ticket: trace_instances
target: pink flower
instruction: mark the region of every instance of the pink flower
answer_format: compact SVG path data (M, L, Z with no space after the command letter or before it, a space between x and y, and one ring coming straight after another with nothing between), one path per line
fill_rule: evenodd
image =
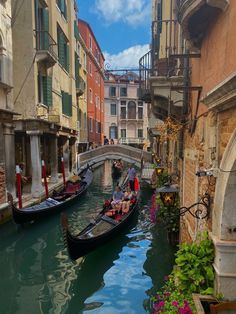
M164 296L168 297L172 294L170 292L164 292Z
M177 301L173 301L172 304L174 306L178 306L178 302Z

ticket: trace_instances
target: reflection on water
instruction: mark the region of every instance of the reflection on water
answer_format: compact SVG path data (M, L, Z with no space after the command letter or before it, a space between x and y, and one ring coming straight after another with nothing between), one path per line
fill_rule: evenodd
M60 216L51 217L41 223L37 223L21 228L17 227L12 222L0 227L0 267L1 271L0 292L0 313L8 314L43 313L66 313L70 314L87 313L148 313L148 297L162 286L164 276L171 271L173 260L173 250L167 243L164 231L156 227L150 228L150 224L147 203L152 195L147 189L142 191L140 213L131 227L102 247L73 263L69 260L66 249L64 248L60 224ZM110 162L106 162L104 166L96 170L94 174L94 182L84 197L67 210L71 227L75 232L83 229L99 209L104 199L109 198L116 183L112 181Z

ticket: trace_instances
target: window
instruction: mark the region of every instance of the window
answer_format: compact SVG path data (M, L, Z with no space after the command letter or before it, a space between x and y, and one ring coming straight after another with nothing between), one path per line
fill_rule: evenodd
M69 43L66 37L60 27L58 25L57 29L57 33L58 51L58 58L59 62L64 69L68 72L69 72Z
M93 130L93 119L91 118L89 118L89 131L92 132Z
M129 101L128 106L128 119L136 119L136 103L133 101Z
M117 139L118 135L118 134L117 130L118 132L117 126L113 125L109 127L109 138L112 139Z
M91 77L92 75L92 63L90 61L89 66L89 71Z
M65 18L66 20L67 18L67 7L66 0L57 0L57 5L61 12Z
M66 115L71 117L72 115L72 95L69 95L67 92L61 91L62 97L62 113Z
M104 109L104 105L102 101L101 103L101 109L102 113Z
M98 121L95 122L96 128L96 133L99 133L98 130L99 132L98 127Z
M138 138L143 138L143 129L138 129Z
M116 95L116 87L112 86L111 86L109 90L109 94L111 97L115 97Z
M143 107L138 107L138 119L143 119Z
M89 92L90 103L93 103L93 96L92 89L90 89Z
M122 129L120 130L121 132L121 138L126 138L126 129Z
M111 104L110 105L110 115L115 116L116 116L117 112L116 114L116 105L117 104L113 103Z
M89 47L91 51L92 49L92 38L89 34Z
M126 107L121 107L120 110L121 110L120 113L120 118L122 119L126 119Z
M141 101L139 101L138 104L138 106L143 106L143 102Z
M100 108L100 98L101 97L97 96L98 108L99 110Z
M40 73L38 76L38 102L43 104L49 107L50 106L52 106L52 78L47 76L42 76Z
M121 101L121 106L126 106L126 101Z
M120 96L123 97L127 97L127 88L125 87L121 87L120 90Z
M83 56L83 66L86 71L87 69L86 56L86 54L84 51Z
M97 108L98 106L98 97L99 96L95 95L95 104Z

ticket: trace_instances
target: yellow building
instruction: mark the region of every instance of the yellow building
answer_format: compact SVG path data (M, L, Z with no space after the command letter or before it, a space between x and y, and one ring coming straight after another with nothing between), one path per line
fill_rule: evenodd
M60 157L64 157L66 173L70 172L75 161L76 151L75 145L77 138L77 111L76 88L76 45L77 39L76 6L74 1L58 0L35 0L25 1L19 6L18 0L12 0L13 7L17 10L18 14L13 23L13 51L14 69L13 73L14 81L14 98L15 108L21 115L15 123L16 157L16 163L24 162L26 166L25 175L32 177L31 191L33 196L38 197L42 191L41 176L41 159L45 160L48 173L51 177L51 182L57 182L60 169Z
M87 116L87 49L84 41L80 34L79 35L77 44L77 48L79 67L79 76L77 89L78 105L78 152L82 152L86 150L88 146L88 139Z

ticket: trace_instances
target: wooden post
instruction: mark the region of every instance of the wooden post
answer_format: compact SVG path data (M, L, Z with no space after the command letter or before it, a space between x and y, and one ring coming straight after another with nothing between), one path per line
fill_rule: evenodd
M66 189L66 184L65 173L65 169L64 160L62 156L61 158L61 168L63 179L64 186Z
M49 197L48 188L47 178L46 173L46 166L44 160L42 160L42 171L44 182L45 191L46 197L47 198Z
M21 182L21 173L19 165L17 165L16 168L16 175L17 189L18 203L20 210L22 207L22 197Z

